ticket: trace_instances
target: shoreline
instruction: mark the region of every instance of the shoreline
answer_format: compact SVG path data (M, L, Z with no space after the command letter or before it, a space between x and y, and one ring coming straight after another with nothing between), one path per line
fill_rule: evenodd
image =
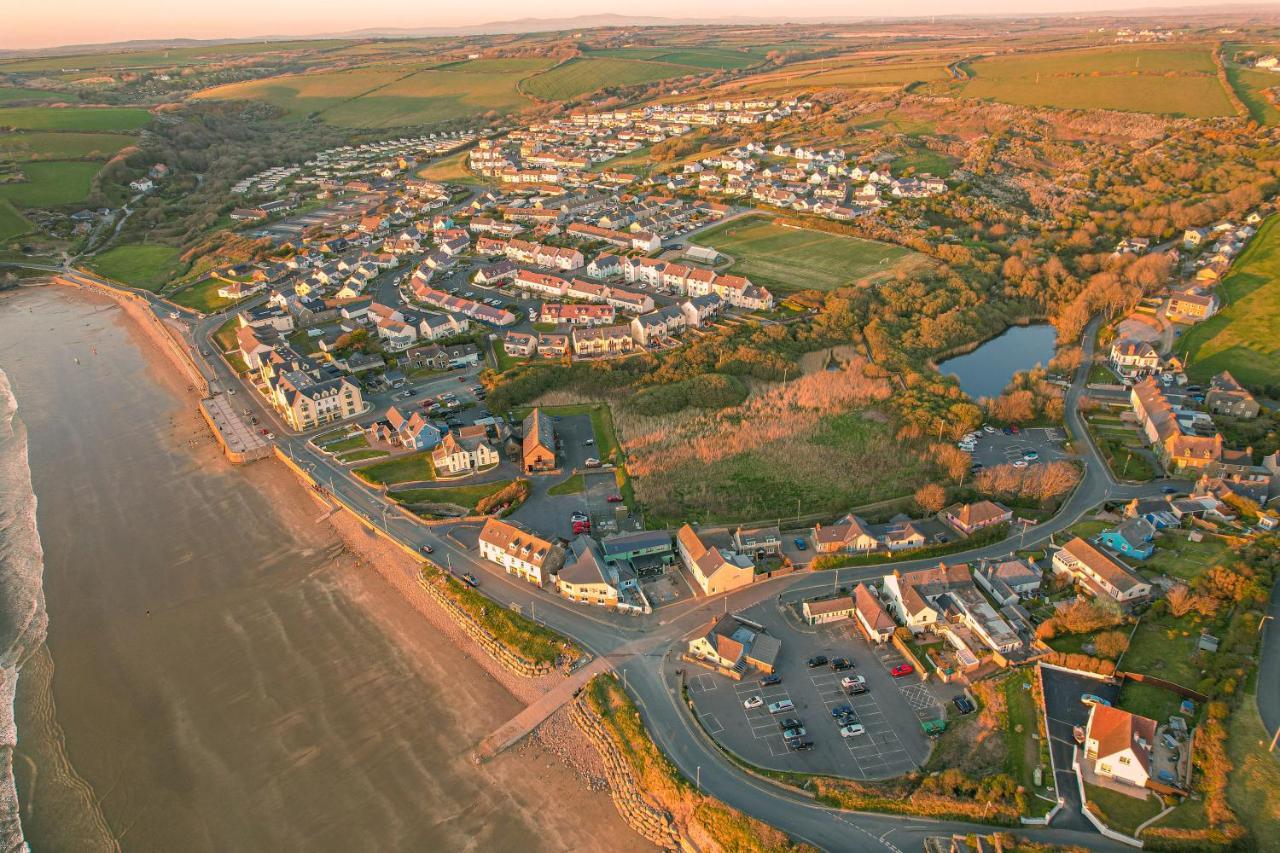
M321 514L332 507L275 458L262 465L234 465L217 450L216 442L197 412L196 400L182 394L199 394L179 368L168 345L154 336L161 331L108 294L97 292L88 296L90 303L114 302L131 322L116 324L133 338L149 372L155 371L158 382L167 385L197 431L186 442L195 456L215 455L224 471L243 479L239 487L254 489L276 503L279 522L291 528L324 522L325 534L337 540L339 551L355 563L336 567L338 584L352 593L351 599L424 674L447 677L452 655L460 653L477 664L491 685L512 698L515 711L498 711L497 726L565 677L558 672L530 680L512 673L468 639L461 628L416 582L418 562L403 550L377 536L343 509L324 519ZM580 803L585 812L599 816L600 801L595 799L604 788L603 762L594 747L582 740L563 708L525 739L478 772L507 786L518 783L509 776L532 761L549 760L548 768L560 765L555 774L568 774L557 790L562 793L576 782L590 798ZM574 846L582 841L542 816L551 803L533 801L559 797L554 791L521 794L524 814L542 825L541 835L552 845ZM473 726L461 736L477 743L489 732ZM439 646L441 636L451 644L439 657L426 652ZM604 799L610 817L620 819L611 801ZM455 761L471 763L466 751L459 751ZM623 843L618 846L634 850L633 844Z

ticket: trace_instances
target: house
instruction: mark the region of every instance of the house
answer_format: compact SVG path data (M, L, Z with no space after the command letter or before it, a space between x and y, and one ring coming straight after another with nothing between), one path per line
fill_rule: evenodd
M1057 574L1065 574L1081 584L1095 596L1104 596L1122 604L1130 604L1138 602L1149 596L1151 589L1150 584L1126 567L1103 553L1084 539L1077 537L1067 543L1054 554L1052 561L1053 571Z
M1041 572L1034 566L1019 558L1013 558L997 561L983 561L974 574L975 583L984 590L1002 606L1016 603L1023 598L1035 595L1038 591L1041 584Z
M1210 413L1249 419L1257 417L1261 410L1260 405L1250 392L1240 385L1229 372L1224 371L1210 379L1210 387L1205 396L1205 405Z
M1095 703L1091 707L1085 730L1085 759L1092 762L1095 774L1144 789L1152 773L1152 751L1158 726L1154 720L1111 706Z
M689 657L717 668L734 673L737 678L750 667L769 674L774 671L781 648L780 641L767 634L759 633L729 613L718 619L714 620L689 643L688 650Z
M662 574L674 560L671 537L669 533L663 530L611 534L601 539L601 548L606 562L625 564L638 576Z
M486 522L479 536L479 549L481 557L503 567L507 571L540 587L556 573L564 563L564 550L560 546L527 532L514 524L491 517Z
M1121 339L1114 342L1111 348L1109 359L1112 366L1119 375L1126 377L1131 377L1158 372L1160 368L1160 355L1149 342Z
M150 178L144 177L130 181L129 187L136 192L144 193L154 189L155 185Z
M1216 294L1211 292L1206 292L1198 288L1171 295L1166 312L1169 318L1175 322L1196 323L1209 318L1217 312L1220 306L1219 300Z
M935 567L903 573L899 571L883 577L882 587L888 610L914 633L920 633L937 622L942 616L942 608L933 601L944 593L967 587L972 588L972 577L968 566L964 564L949 565L942 563Z
M514 331L509 331L504 338L503 345L505 353L509 356L520 358L534 356L537 351L537 338L534 334Z
M1131 518L1124 521L1115 528L1103 532L1099 538L1101 544L1110 550L1131 559L1145 560L1155 552L1154 538L1157 532L1155 526L1149 521L1143 518Z
M273 352L280 339L278 333L269 328L261 328L249 325L242 325L236 331L238 349L246 365L251 369L256 370L262 366L262 358L269 353Z
M903 520L890 523L881 529L879 536L881 541L885 548L892 552L907 550L923 547L928 540L921 531L909 520Z
M522 465L526 474L556 469L556 438L553 421L538 408L534 408L523 420Z
M488 441L487 436L479 435L470 435L466 437L449 432L444 434L440 442L432 452L432 462L437 474L454 477L496 466L500 461L499 453Z
M1221 435L1208 436L1187 434L1183 428L1182 421L1209 420L1205 413L1195 413L1175 408L1159 385L1149 376L1134 384L1130 392L1130 402L1142 425L1146 437L1156 451L1170 467L1176 469L1185 468L1202 469L1223 459L1223 440Z
M441 442L442 438L441 430L428 421L420 411L414 411L407 417L393 406L388 409L386 419L389 426L397 437L397 443L404 447L416 450L425 450L433 448Z
M825 624L851 618L855 609L854 602L852 596L840 596L835 598L806 601L802 604L802 614L807 624L812 625Z
M428 341L434 341L458 336L465 333L469 327L469 321L464 317L460 317L450 314L431 314L423 316L416 327L421 339Z
M944 512L944 518L954 527L966 536L970 536L980 530L1011 521L1012 511L992 501L984 500L949 509Z
M579 357L592 357L624 354L632 351L634 344L630 324L619 325L572 329L570 337L575 355Z
M739 527L733 534L734 549L737 554L750 557L757 560L763 559L768 556L780 556L782 552L782 543L780 531L776 525L767 527L747 528Z
M812 538L816 552L821 554L838 553L868 553L882 548L882 543L878 537L872 534L866 523L856 515L850 514L837 523L826 526L819 524L815 525Z
M730 591L753 583L755 572L751 559L714 547L708 547L690 525L686 524L679 529L676 536L677 554L706 596Z
M858 583L855 587L852 597L855 609L855 622L870 641L878 643L888 642L892 637L897 625L872 589L865 583Z
M347 377L319 379L312 372L301 370L292 370L274 375L275 382L271 386L271 395L273 402L283 415L286 421L294 430L303 431L355 416L362 411L364 406L359 384Z
M580 535L569 544L563 565L556 572L554 578L557 591L560 595L572 601L609 607L617 607L622 589L628 584L635 586L637 578L626 567L606 562L595 540L588 536Z

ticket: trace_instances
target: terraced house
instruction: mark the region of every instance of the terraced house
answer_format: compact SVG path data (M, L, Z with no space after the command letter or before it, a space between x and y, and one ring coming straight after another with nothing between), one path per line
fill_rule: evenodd
M480 556L504 568L508 574L512 574L538 586L543 586L560 568L564 561L564 552L561 547L532 534L513 524L491 517L483 527L478 540Z
M632 351L634 344L630 326L626 324L611 326L599 326L588 328L574 328L571 333L571 338L575 356L582 357L593 357L624 354Z

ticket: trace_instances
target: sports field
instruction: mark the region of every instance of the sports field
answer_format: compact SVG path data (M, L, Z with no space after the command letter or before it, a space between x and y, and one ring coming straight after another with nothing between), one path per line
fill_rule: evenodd
M30 132L0 133L0 159L10 159L20 161L87 158L106 160L135 139L125 134L35 131Z
M657 61L606 58L575 58L547 72L528 78L523 84L524 90L537 97L549 100L567 100L605 88L648 83L702 72L704 69Z
M159 292L181 272L180 251L173 247L151 244L125 244L111 249L93 258L88 266L104 276L136 287Z
M44 161L22 164L20 171L28 178L24 183L0 184L0 199L6 199L18 207L47 207L78 202L89 195L93 178L101 168L101 164L93 162Z
M1073 109L1105 109L1201 118L1233 115L1231 104L1217 76L1209 45L1164 45L1151 47L1127 45L1108 48L988 57L965 65L972 77L959 87L964 96L1028 105Z
M1188 356L1187 373L1200 383L1223 370L1229 370L1238 381L1252 388L1280 384L1280 216L1272 215L1263 225L1217 288L1225 306L1217 315L1183 333L1179 342L1179 350Z
M24 130L120 131L140 129L150 121L150 114L146 109L109 107L105 108L33 107L12 107L0 109L0 127Z
M736 260L728 272L745 276L775 292L797 291L807 289L830 290L868 276L887 272L916 255L898 246L823 232L783 227L764 217L749 217L722 224L690 238L697 245L710 246Z
M31 224L6 200L0 198L0 241L4 241L25 233L30 230Z

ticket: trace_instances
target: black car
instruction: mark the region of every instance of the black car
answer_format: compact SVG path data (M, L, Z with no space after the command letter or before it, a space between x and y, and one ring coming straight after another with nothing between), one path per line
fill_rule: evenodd
M815 668L828 664L828 658L821 655L817 655L808 659L806 663L808 668Z
M850 714L846 714L837 718L836 720L838 727L843 727L847 725L857 724L859 721L856 715Z
M830 663L831 669L835 671L844 671L853 668L854 664L849 659L841 657L831 660Z
M971 713L977 708L969 698L962 694L953 697L953 703L962 715Z
M812 749L814 745L814 741L810 740L793 739L787 743L792 749L799 750L808 750Z
M424 545L420 547L421 553L426 554L432 554L434 550L430 545Z
M784 731L788 729L801 727L803 724L801 720L794 718L787 718L780 721L779 724L780 730Z
M782 676L771 674L760 679L759 683L761 687L773 686L782 683Z

